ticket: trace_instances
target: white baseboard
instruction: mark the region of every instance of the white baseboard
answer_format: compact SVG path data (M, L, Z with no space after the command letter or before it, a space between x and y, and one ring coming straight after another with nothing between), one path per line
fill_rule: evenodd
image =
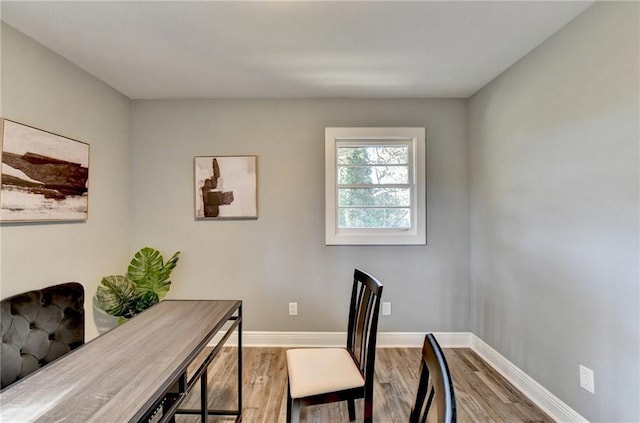
M346 345L346 332L259 332L243 331L243 345L250 347L339 347Z
M475 352L518 389L535 404L557 422L568 423L589 423L586 419L558 398L523 371L474 334L469 332L434 332L435 336L442 348L470 348ZM243 331L243 346L248 347L335 347L344 346L346 342L346 332L277 332ZM399 347L412 348L421 348L425 337L425 333L415 332L378 332L377 344L379 348ZM229 339L226 345L237 346L237 336L235 332ZM215 345L216 337L210 344Z
M345 345L347 336L346 332L243 332L243 345L248 346L254 346L303 347L341 347ZM401 347L410 348L421 348L425 337L425 333L407 332L379 332L377 339L377 348ZM471 347L471 333L435 333L436 337L441 345L448 348L463 347Z
M248 347L340 347L346 345L346 332L278 332L256 331L243 331L243 346ZM378 332L377 347L382 348L398 347L411 348L421 348L424 341L425 333L415 332ZM444 348L470 348L472 341L472 334L468 332L436 332L435 335L440 345ZM237 346L237 334L233 332L226 345L231 346ZM210 343L211 347L216 344L218 339L214 337Z
M528 398L557 422L570 423L585 423L589 421L570 407L515 365L478 337L472 334L471 349L475 352L493 368L518 389Z

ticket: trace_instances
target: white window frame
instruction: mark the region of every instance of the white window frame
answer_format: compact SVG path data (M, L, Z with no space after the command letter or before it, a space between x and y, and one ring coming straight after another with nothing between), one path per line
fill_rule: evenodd
M325 132L325 237L326 245L426 245L426 161L425 128L409 127L348 128L326 127ZM377 141L384 140L405 141L410 143L410 185L412 198L411 211L411 227L407 229L381 228L339 228L338 223L337 149L340 143L347 144L355 142Z

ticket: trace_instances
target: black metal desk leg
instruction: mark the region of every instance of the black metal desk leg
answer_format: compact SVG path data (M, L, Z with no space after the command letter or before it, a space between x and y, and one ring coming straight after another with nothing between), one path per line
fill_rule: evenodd
M238 327L238 413L239 421L241 421L242 415L242 328L243 324L242 313L242 305L240 305L238 310L239 316L240 321Z
M201 376L201 422L206 423L208 418L208 394L207 373L207 369L205 368L203 373Z

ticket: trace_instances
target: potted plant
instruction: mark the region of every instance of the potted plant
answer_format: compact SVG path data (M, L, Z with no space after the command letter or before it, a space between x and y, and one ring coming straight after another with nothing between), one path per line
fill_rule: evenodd
M169 276L177 264L180 252L176 252L165 264L161 253L157 250L146 246L137 252L128 267L126 275L112 275L104 277L97 289L94 304L108 314L117 317L119 324L157 303L168 293L171 283Z

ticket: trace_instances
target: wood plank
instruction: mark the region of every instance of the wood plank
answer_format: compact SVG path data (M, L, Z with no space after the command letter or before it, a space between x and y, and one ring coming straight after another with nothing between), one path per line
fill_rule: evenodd
M453 375L459 423L494 422L518 423L531 422L551 423L552 419L541 411L470 349L443 349ZM286 369L285 348L245 347L243 353L243 421L250 423L286 423ZM416 348L384 348L377 351L374 393L374 423L407 423L417 384L421 350ZM213 365L209 375L211 381L210 408L234 407L236 375L233 371L237 349L226 346ZM346 403L334 403L301 408L301 423L349 423ZM199 418L192 416L176 416L176 423L199 423ZM356 422L362 422L362 400L356 400ZM228 418L211 416L207 422L212 423L230 422ZM193 393L188 400L195 407L199 398L199 393ZM224 398L214 392L231 390ZM230 401L226 406L223 401Z

